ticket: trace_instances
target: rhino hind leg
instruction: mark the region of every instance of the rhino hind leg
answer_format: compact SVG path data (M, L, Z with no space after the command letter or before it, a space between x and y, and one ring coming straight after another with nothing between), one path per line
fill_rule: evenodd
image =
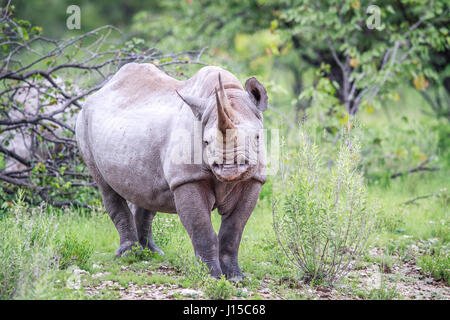
M110 186L105 183L99 183L105 209L112 220L119 234L120 240L120 244L115 256L117 257L121 256L128 251L139 242L138 241L137 233L132 214L127 204L126 200L113 190Z
M106 211L112 220L119 234L120 240L120 244L118 249L116 252L116 257L120 256L131 249L138 241L137 233L132 213L131 212L125 199L112 189L102 176L96 165L95 161L89 146L88 140L85 134L88 130L87 123L85 120L85 110L89 108L85 106L77 118L76 133L77 141L84 161L101 192L104 206Z
M133 214L138 237L139 243L142 247L158 253L164 256L164 252L161 249L157 247L154 241L152 231L152 225L155 214L156 216L156 211L150 211L130 203L130 207Z

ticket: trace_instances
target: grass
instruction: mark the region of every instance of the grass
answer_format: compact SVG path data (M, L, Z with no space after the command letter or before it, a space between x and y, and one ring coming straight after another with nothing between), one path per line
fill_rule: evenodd
M181 288L203 289L207 298L218 299L227 299L233 296L252 299L263 298L258 290L268 286L271 292L290 298L305 298L298 290L302 287L295 270L290 269L275 239L270 208L270 200L266 198L259 202L245 229L240 249L240 265L247 277L241 284L231 284L224 279L210 281L204 266L195 260L190 240L176 215L159 214L156 218L155 241L167 255L163 256L147 252L136 252L120 259L114 259L114 253L119 242L118 235L110 219L100 208L90 213L66 212L51 208L29 208L19 199L0 220L3 253L1 262L4 267L18 255L22 259L11 266L2 268L2 299L18 298L85 299L89 297L83 288L97 285L103 281L112 281L125 288L131 283L138 285L175 285ZM385 253L381 258L366 258L362 266L373 263L389 268L403 259L416 259L423 273L448 283L449 273L448 243L449 239L448 227L449 221L447 205L441 198L427 198L409 206L400 205L405 201L430 190L431 186L436 189L444 187L446 182L443 173L419 173L394 182L388 187L370 186L370 197L377 197L384 205L377 213L377 231L372 237L372 245L383 249ZM384 282L381 287L353 295L369 299L387 299L398 298L399 294ZM76 269L86 269L89 273L81 276L83 286L79 290L69 289L67 284ZM114 299L119 298L119 293L103 289L93 298ZM217 232L220 225L220 216L216 213L212 213L213 224ZM410 249L413 244L426 251L422 254L412 253ZM105 275L96 278L92 275L101 272ZM36 272L40 273L40 277L31 277ZM178 292L174 298L184 298ZM36 249L27 252L28 247ZM172 272L164 273L168 268Z
M418 258L417 265L421 267L421 271L426 275L432 275L435 279L444 281L450 286L450 257L448 256L448 252L446 252L442 249L438 249L437 252L433 251L433 253L424 255Z

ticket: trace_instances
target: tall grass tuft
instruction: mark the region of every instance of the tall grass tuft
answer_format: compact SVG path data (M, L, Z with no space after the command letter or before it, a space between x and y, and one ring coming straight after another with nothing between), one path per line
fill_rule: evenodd
M46 213L43 206L30 208L23 200L23 193L19 192L16 200L6 213L0 220L0 299L25 298L34 298L40 292L43 285L48 286L58 267L58 260L55 254L56 250L54 246L58 226L57 225L55 215Z
M282 190L274 190L274 199L272 207L274 227L280 245L289 261L300 273L305 282L333 284L347 274L362 256L366 247L371 225L371 210L367 200L367 193L363 178L358 168L360 145L347 133L343 133L339 147L331 168L328 160L328 168L316 144L301 129L299 139L299 150L290 158L291 168L289 173L281 180Z

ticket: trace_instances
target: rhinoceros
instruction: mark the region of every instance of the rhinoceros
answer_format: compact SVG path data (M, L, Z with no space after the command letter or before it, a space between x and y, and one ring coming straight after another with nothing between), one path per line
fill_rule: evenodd
M213 66L203 67L192 77L184 81L175 80L152 64L129 63L123 66L105 86L87 99L77 119L76 135L81 154L91 174L99 187L105 208L117 228L121 241L115 256L120 256L137 244L153 251L162 252L155 244L152 234L152 222L156 212L176 213L190 237L196 257L200 259L208 266L211 276L218 278L223 274L229 279L237 282L244 277L238 263L238 252L243 230L257 202L261 188L266 180L266 153L263 135L263 111L267 109L268 99L265 87L253 76L245 82L245 90L237 78L227 70ZM216 207L221 217L220 231L217 235L211 223L211 213ZM182 150L186 150L184 156L177 157Z

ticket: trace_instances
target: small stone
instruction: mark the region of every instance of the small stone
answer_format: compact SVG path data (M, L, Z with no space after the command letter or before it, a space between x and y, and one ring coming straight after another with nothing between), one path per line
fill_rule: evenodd
M268 288L263 288L263 289L259 291L262 293L268 293L266 294L270 293L270 289Z
M92 277L95 278L102 277L102 276L111 274L111 272L103 272L105 273L100 272L99 273L93 274Z
M74 269L73 272L73 274L77 275L88 274L90 273L86 271L81 269Z
M184 296L192 296L190 297L202 296L203 294L203 292L191 289L184 289L179 292L179 293Z

